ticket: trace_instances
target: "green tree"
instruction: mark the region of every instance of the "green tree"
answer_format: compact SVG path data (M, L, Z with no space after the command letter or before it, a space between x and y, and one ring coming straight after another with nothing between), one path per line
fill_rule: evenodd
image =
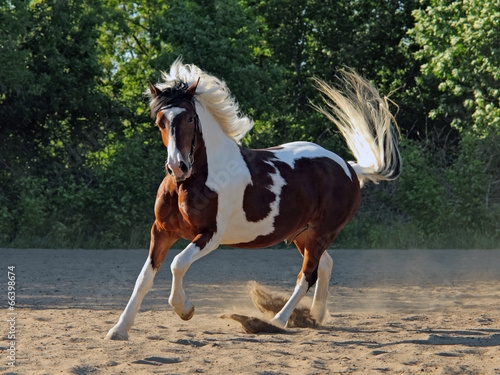
M414 11L416 22L411 34L421 48L416 55L423 62L422 69L423 74L437 78L439 82L439 89L445 93L432 113L435 117L440 115L452 118L452 125L460 130L465 130L481 136L498 133L500 126L500 6L498 1L485 0L471 1L457 1L431 0L426 8Z
M315 76L335 84L337 71L345 66L353 67L375 83L385 95L397 89L394 100L400 105L401 110L411 121L402 121L412 126L416 117L411 104L406 105L406 92L412 84L416 65L409 51L407 31L413 24L412 11L418 4L414 1L405 2L380 0L342 1L271 0L267 1L247 1L248 9L265 27L260 28L261 38L265 43L267 53L260 59L276 61L281 71L279 86L274 87L273 111L262 122L258 122L253 136L273 142L295 139L314 141L347 156L347 152L331 124L309 107L309 100L320 103L321 99L308 79ZM418 115L425 123L426 113ZM268 134L272 136L263 136L259 133Z
M14 81L2 94L0 109L2 124L0 131L2 161L13 173L38 176L44 174L55 184L60 182L56 180L70 170L76 170L84 166L86 154L98 150L106 140L119 129L119 107L115 106L111 98L100 91L101 69L98 62L96 40L99 35L97 28L103 13L98 1L65 1L52 0L28 4L22 2L10 11L16 17L19 12L29 25L17 39L16 53L23 58L16 66L7 65L2 67L3 76L25 77L18 82ZM10 41L14 40L13 34L17 35L18 27L10 30Z
M30 15L24 1L17 0L5 1L0 4L0 65L3 69L0 69L0 102L6 99L7 94L23 92L25 87L32 83L32 79L31 72L26 69L26 64L29 57L29 51L22 48L21 45L31 25Z
M194 1L176 0L171 2L171 6L162 14L157 15L160 28L159 38L169 47L163 50L154 63L157 69L166 69L177 56L182 56L185 62L193 63L227 82L233 94L241 105L243 110L249 114L258 117L272 109L269 105L270 98L269 94L274 85L276 73L275 65L267 60L258 59L265 53L261 47L258 36L258 21L247 12L243 3L236 0L214 0Z
M82 187L89 185L93 179L89 166L89 157L98 160L98 156L120 131L122 108L102 90L102 70L99 64L97 42L99 35L98 25L102 23L106 13L99 0L76 1L49 0L42 2L27 2L15 1L3 3L0 27L3 47L9 52L1 58L14 60L1 66L0 127L0 158L2 165L0 169L0 203L6 202L2 215L7 218L10 237L15 236L23 225L38 225L46 230L47 220L52 221L57 210L50 195L56 193L56 187L68 185L73 182ZM22 192L33 185L46 196L33 197ZM33 203L39 204L39 210L26 211ZM71 209L64 212L71 215ZM37 213L44 213L37 219Z

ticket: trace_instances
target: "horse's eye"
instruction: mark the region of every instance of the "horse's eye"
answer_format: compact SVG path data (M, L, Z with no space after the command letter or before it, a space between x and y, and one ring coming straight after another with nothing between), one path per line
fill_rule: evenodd
M193 121L193 117L190 117L188 120L189 123L192 123Z

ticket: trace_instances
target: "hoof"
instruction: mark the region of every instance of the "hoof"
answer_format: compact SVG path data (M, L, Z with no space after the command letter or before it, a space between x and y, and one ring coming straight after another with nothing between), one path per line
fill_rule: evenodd
M180 315L180 317L184 320L189 320L193 317L195 309L193 305L188 312Z
M186 321L191 319L193 317L195 310L194 305L191 305L189 309L187 311L179 312L176 311L176 313L181 319Z
M327 315L327 310L325 305L324 307L320 308L311 308L310 315L310 320L316 325L310 325L313 327L317 327L322 325L325 320L325 316Z
M270 323L275 326L278 327L282 328L282 329L286 328L287 324L287 322L283 322L279 319L278 318L274 318L270 320Z
M105 340L114 340L127 341L129 337L128 338L128 333L120 333L116 331L110 330L107 335L106 334Z

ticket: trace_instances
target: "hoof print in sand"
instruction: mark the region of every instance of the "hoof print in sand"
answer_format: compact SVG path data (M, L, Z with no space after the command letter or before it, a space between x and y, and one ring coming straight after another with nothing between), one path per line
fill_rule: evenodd
M255 286L251 292L252 300L257 309L271 318L281 310L287 301L285 298L274 296L263 290ZM301 328L315 328L318 326L318 322L313 318L309 309L305 308L297 307L293 312L288 320L288 327L292 328L296 327Z
M273 325L265 321L258 318L248 316L239 314L228 314L220 316L220 318L225 319L232 319L239 322L242 326L244 331L249 334L264 333L283 333L287 331L279 327Z

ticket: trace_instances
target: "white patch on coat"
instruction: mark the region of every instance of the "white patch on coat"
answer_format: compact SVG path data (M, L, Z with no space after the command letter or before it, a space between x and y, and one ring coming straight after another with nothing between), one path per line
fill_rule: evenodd
M171 126L176 116L187 110L185 108L177 107L169 107L162 110L170 125L170 131L167 150L168 154L167 164L172 168L179 166L181 161L185 161L180 151L177 149L175 137L172 131L172 127Z
M265 218L257 222L249 222L243 209L243 200L246 187L252 183L251 174L237 144L223 132L213 118L210 113L200 106L198 113L207 151L208 173L206 185L218 194L217 231L220 232L220 243L225 244L250 242L259 236L270 234L274 231L274 220L278 216L281 190L286 183L277 169L273 166L275 172L271 174L272 184L269 188L278 197L271 204L271 210Z
M274 150L272 151L277 158L294 168L295 161L302 158L320 158L325 157L330 159L337 163L344 171L348 177L352 180L352 176L346 161L336 154L328 150L327 150L316 144L308 142L303 142L299 141L284 144L280 146L283 149Z
M176 116L181 113L185 111L186 111L186 109L181 107L165 107L159 110L162 111L169 122L171 124Z
M274 223L276 218L280 212L281 190L287 183L274 165L269 163L274 168L274 172L270 174L272 182L271 186L267 187L268 190L275 194L275 200L270 203L269 211L266 217L256 222L247 220L245 211L242 206L244 194L247 184L243 185L239 193L241 201L238 205L239 208L233 211L229 221L229 227L223 238L224 243L245 243L250 242L259 236L264 236L273 233L275 229Z

